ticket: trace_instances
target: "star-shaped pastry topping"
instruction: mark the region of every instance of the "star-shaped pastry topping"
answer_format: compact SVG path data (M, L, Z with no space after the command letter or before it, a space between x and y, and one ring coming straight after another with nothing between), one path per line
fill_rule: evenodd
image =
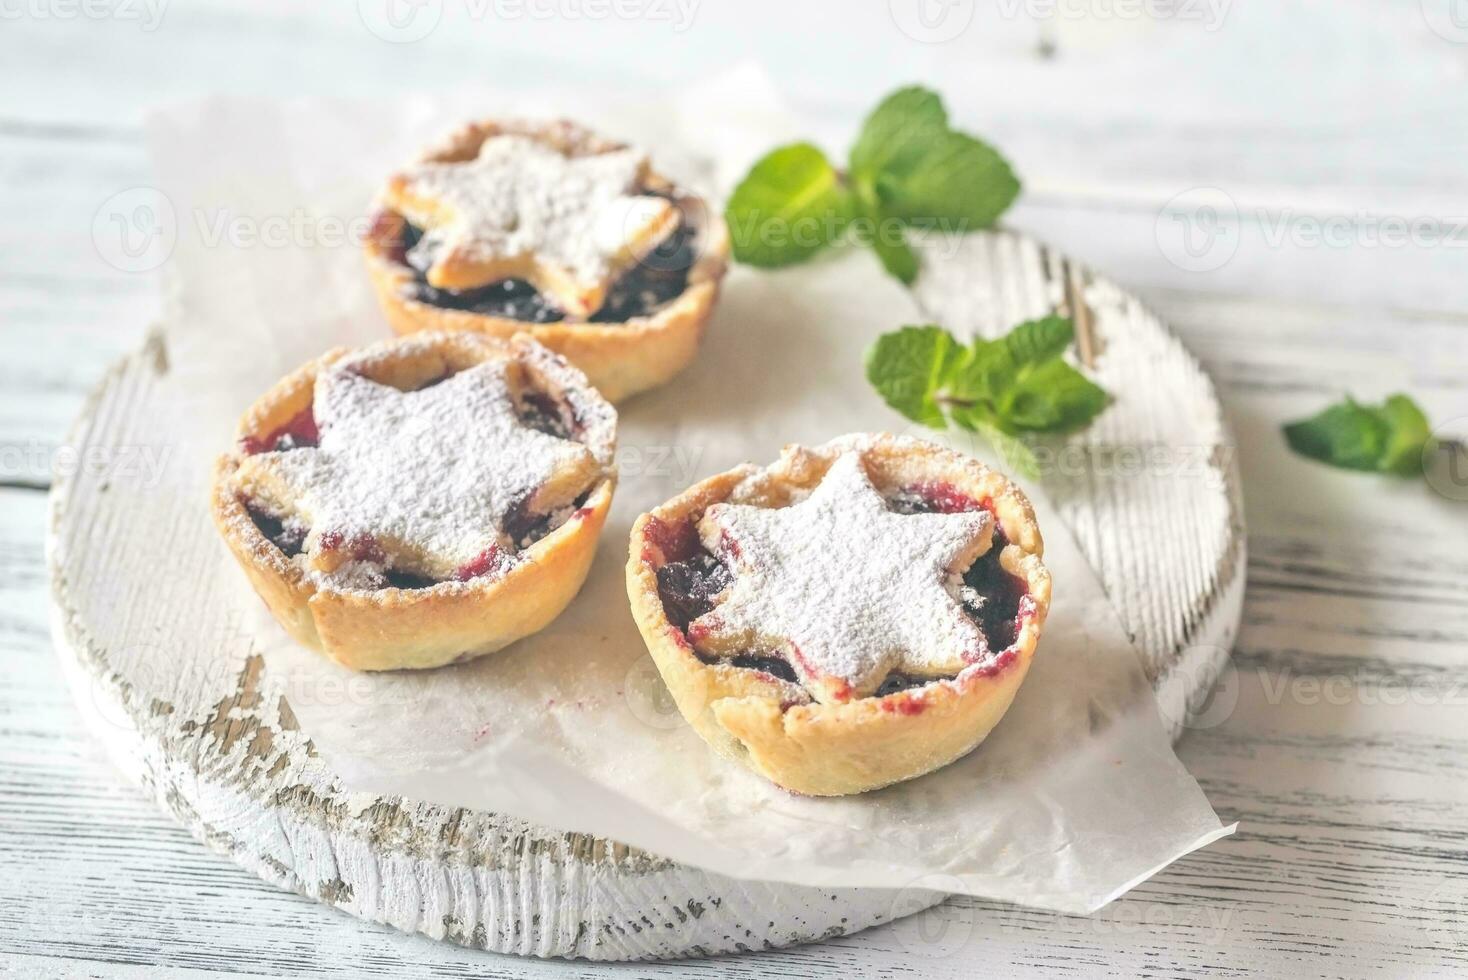
M957 575L991 545L992 520L986 512L903 514L892 512L867 477L859 453L846 452L834 462L818 487L799 503L780 509L718 503L707 510L698 528L706 546L734 568L734 581L722 603L689 625L688 637L703 654L718 657L773 650L788 658L803 686L820 702L839 702L873 693L892 670L925 677L951 676L987 655L986 639L956 598Z
M505 134L485 139L476 158L465 162L425 162L389 180L386 202L426 234L408 255L409 262L424 270L430 286L459 291L513 278L528 280L572 318L586 318L601 307L612 280L654 248L676 228L680 215L669 200L637 193L649 167L645 155L631 149L569 157L548 144L525 136Z
M245 493L271 511L312 529L304 545L310 567L326 576L361 560L440 581L503 569L517 548L504 531L507 515L518 506L540 515L568 505L595 480L601 468L588 447L523 426L517 414L506 361L487 361L419 390L404 392L369 379L340 362L316 376L313 407L320 434L319 445L246 456L238 468L238 480Z

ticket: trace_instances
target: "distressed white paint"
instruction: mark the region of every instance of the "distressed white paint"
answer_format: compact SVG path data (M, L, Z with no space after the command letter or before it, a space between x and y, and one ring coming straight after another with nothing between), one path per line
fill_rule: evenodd
M172 466L158 480L83 471L55 485L51 531L56 640L85 714L102 715L113 759L194 834L267 880L376 922L480 948L537 956L637 959L779 947L857 931L939 900L856 890L830 891L728 880L581 836L542 831L514 819L344 792L294 724L285 683L217 611L228 574L202 507L197 475ZM1137 302L1021 237L979 235L949 259L932 254L920 298L948 322L979 327L986 315L1008 324L1065 305L1084 321L1100 351L1096 368L1112 391L1162 390L1175 425L1157 430L1158 404L1144 397L1120 397L1090 437L1098 443L1199 452L1200 471L1190 480L1148 472L1116 476L1087 464L1055 485L1060 504L1138 641L1179 732L1184 704L1201 699L1223 663L1237 623L1243 556L1236 472L1213 388L1173 338ZM70 445L82 458L177 444L183 430L167 389L171 365L161 332L109 376L75 428ZM983 283L979 314L962 314ZM1135 512L1157 523L1139 527Z

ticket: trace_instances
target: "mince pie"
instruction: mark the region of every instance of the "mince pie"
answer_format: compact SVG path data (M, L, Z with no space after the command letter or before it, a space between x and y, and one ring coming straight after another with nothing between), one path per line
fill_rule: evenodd
M726 267L729 249L725 224L703 201L652 170L644 153L566 122L540 124L488 121L466 125L387 182L364 249L379 298L393 329L402 334L428 329L470 330L501 337L524 331L579 366L603 395L614 401L665 382L692 360Z
M627 581L635 617L661 674L684 716L712 747L793 792L840 796L874 789L945 766L975 748L1001 719L1027 673L1049 606L1052 581L1042 561L1043 545L1030 504L1013 483L976 461L922 440L857 434L812 449L792 446L768 469L744 466L705 480L637 520L632 535Z
M615 411L588 383L580 371L527 336L500 339L461 333L419 335L354 351L335 349L282 380L243 416L237 448L221 457L215 470L211 509L218 529L273 614L294 638L351 667L367 670L432 667L489 653L546 626L576 595L589 569L614 490Z

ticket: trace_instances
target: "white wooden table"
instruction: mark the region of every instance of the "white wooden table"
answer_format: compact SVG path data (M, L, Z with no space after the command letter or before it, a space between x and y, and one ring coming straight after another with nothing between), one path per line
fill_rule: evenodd
M1421 484L1335 473L1289 456L1276 428L1349 390L1368 398L1402 388L1462 436L1468 419L1468 38L1436 0L1336 4L1308 12L1225 4L1222 22L1130 20L1080 4L1044 29L1060 48L1048 61L1034 54L1041 28L1023 16L980 11L954 41L927 44L901 32L902 0L843 16L841 38L814 5L695 3L691 22L593 20L560 3L546 20L446 8L437 30L416 43L387 43L367 32L351 2L316 11L285 3L167 6L155 24L142 4L96 18L62 0L0 5L0 407L0 976L260 976L797 976L1148 975L1448 976L1468 970L1468 507ZM1028 183L1011 222L1134 287L1175 325L1219 383L1239 444L1249 518L1250 582L1242 636L1219 698L1179 750L1223 817L1241 821L1240 833L1182 861L1092 919L1072 919L958 902L927 935L900 925L798 950L690 963L615 967L513 960L399 935L276 891L198 845L112 773L79 722L50 651L42 551L45 494L67 424L109 361L137 344L158 303L151 279L110 268L92 245L92 218L108 196L148 181L139 115L151 101L209 91L360 94L434 88L464 78L508 84L631 81L655 87L758 52L831 144L842 148L863 108L896 83L920 77L949 93L956 114L1004 145ZM1195 209L1200 186L1224 191L1222 225ZM1406 244L1383 243L1383 229L1430 218Z

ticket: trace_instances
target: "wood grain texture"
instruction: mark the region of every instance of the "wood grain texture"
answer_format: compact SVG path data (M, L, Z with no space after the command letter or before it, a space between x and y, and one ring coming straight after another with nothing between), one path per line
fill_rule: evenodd
M1436 421L1468 417L1468 249L1270 244L1255 213L1236 259L1207 274L1179 269L1159 253L1155 232L1163 202L1192 186L1223 186L1243 208L1301 217L1461 214L1468 138L1463 48L1429 32L1422 2L1340 2L1325 17L1307 5L1235 4L1222 31L1066 24L1057 59L1033 60L1033 24L980 24L961 42L924 46L895 35L883 4L850 13L842 35L866 46L793 44L761 53L810 108L811 133L839 149L862 111L893 84L923 78L947 92L961 119L1005 148L1027 180L1011 223L1123 281L1178 330L1217 385L1238 444L1248 512L1250 569L1243 630L1216 699L1179 748L1222 816L1243 820L1240 833L1180 862L1092 919L1014 915L967 901L858 935L776 953L626 968L639 977L1186 976L1452 977L1468 973L1468 719L1453 690L1468 681L1468 586L1459 509L1391 481L1333 474L1289 457L1276 428L1349 389L1364 397L1410 389ZM163 28L151 35L126 22L52 19L0 29L0 70L11 98L0 112L0 323L0 728L0 973L22 977L592 977L610 972L594 965L497 957L364 923L272 886L204 848L115 774L79 721L48 641L43 492L68 425L108 362L137 346L158 308L148 278L107 269L86 238L93 210L110 194L148 180L137 122L146 103L225 89L260 94L392 94L477 80L595 84L643 73L664 89L757 42L704 18L685 36L658 29L582 33L571 66L509 24L455 20L428 45L365 44L353 6L171 4ZM1112 28L1098 43L1070 28Z

